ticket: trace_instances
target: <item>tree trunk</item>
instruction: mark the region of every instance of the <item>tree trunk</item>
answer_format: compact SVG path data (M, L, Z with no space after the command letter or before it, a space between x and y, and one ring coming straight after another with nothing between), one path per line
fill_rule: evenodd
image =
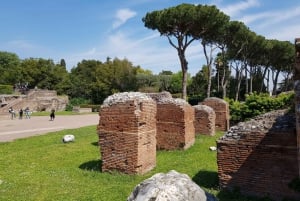
M213 59L212 54L215 48L212 47L212 45L210 45L210 55L207 54L206 45L206 43L202 41L202 43L201 43L203 47L204 54L206 59L208 71L207 74L208 72L208 79L207 94L207 98L210 97L211 92L212 76L212 63Z
M223 100L226 96L226 91L227 93L226 89L227 91L226 87L227 88L228 79L224 79L226 78L226 70L224 66L223 67L223 74L221 82L222 88L222 94Z
M268 67L265 67L263 74L262 80L260 88L260 92L259 90L260 94L263 90L264 82L268 69ZM268 77L267 80L268 82Z
M275 95L276 93L278 79L280 71L281 70L277 70L275 76L275 78L273 80L273 86L272 95Z
M239 99L240 88L241 82L242 79L240 78L242 77L241 74L242 71L237 71L237 77L236 75L237 85L235 97L235 101L238 101Z
M248 71L247 66L245 63L245 69L244 67L245 71L245 94L248 94L249 92L248 77L248 73L247 69Z
M179 51L180 63L181 63L182 71L182 96L181 94L182 99L187 100L187 76L188 62L186 60L184 53L183 53Z

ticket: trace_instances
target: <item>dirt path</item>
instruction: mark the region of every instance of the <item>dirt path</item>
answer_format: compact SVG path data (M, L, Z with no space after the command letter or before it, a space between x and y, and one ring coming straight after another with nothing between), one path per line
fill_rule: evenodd
M11 120L7 115L7 119L0 119L0 142L5 142L12 141L19 138L23 138L31 136L45 134L45 133L57 131L65 129L77 128L85 126L93 125L97 125L99 122L99 118L98 114L89 114L85 115L80 115L60 116L56 116L55 121L49 121L49 116L34 116L29 119L23 119L21 120L17 119Z

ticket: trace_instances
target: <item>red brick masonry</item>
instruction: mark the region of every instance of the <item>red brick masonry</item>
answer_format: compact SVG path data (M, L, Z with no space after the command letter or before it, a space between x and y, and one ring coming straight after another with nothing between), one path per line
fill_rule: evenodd
M107 98L101 108L100 114L101 118L98 126L99 142L101 153L102 167L102 171L107 171L116 170L124 173L133 174L142 174L147 172L156 166L156 103L150 98L138 92L133 92L129 93L122 93L113 95Z
M229 117L230 119L229 110L229 104L224 100L219 98L213 97L209 98L207 98L202 102L200 104L209 106L210 107L215 111L216 117L215 123L216 129L216 130L223 131L227 131L229 128Z
M284 111L278 111L260 116L250 121L241 123L233 127L222 137L217 142L217 147L218 151L217 155L218 171L220 186L232 190L236 188L245 194L262 197L267 196L275 200L281 200L285 198L300 200L300 193L289 188L288 185L292 180L298 177L297 148L295 126L295 116L292 114L285 114Z
M216 116L214 111L211 107L204 105L197 105L193 106L195 110L195 119L194 123L195 129L196 134L200 134L209 135L211 136L215 135L215 122Z
M186 149L193 145L195 141L194 115L194 108L190 105L183 99L171 99L167 98L165 99L161 99L157 104L157 149L173 150L178 149Z

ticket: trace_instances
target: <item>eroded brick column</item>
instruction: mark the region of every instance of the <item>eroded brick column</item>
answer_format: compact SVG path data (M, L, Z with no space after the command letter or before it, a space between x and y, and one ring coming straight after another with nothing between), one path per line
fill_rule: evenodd
M160 99L157 103L157 149L171 150L180 149L186 149L193 145L195 141L194 115L194 108L183 99L175 99L171 98L171 99L166 98L164 99Z
M216 117L215 126L216 124L216 130L223 131L227 131L229 128L229 104L224 100L219 98L213 97L209 98L207 98L202 102L200 104L206 105L210 107L215 111Z
M100 114L100 119L98 127L99 142L102 162L102 171L107 171L116 170L124 173L133 174L137 173L142 174L147 172L156 166L156 103L149 97L144 94L136 92L113 94L106 99L101 107Z
M215 112L211 107L204 105L194 105L195 113L195 118L194 122L195 130L196 134L201 134L208 135L212 136L215 135L215 121L216 117Z

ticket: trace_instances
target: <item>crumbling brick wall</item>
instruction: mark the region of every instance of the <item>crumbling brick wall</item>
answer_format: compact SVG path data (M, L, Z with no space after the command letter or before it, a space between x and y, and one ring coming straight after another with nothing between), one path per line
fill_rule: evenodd
M194 119L195 133L198 134L203 134L212 136L215 135L215 121L216 117L215 112L211 107L204 105L194 105L195 113L195 121Z
M300 193L288 188L289 183L298 176L297 152L297 148L295 126L295 114L286 114L285 111L275 111L260 116L247 122L242 122L235 126L231 127L227 133L217 141L217 154L218 172L220 187L232 190L239 189L241 193L256 196L263 197L267 196L275 200L281 200L285 198L300 200Z
M157 102L157 149L171 150L180 149L186 149L193 145L195 141L194 115L194 108L190 105L183 99L172 99L167 98L161 99Z
M209 97L211 98L207 98L202 102L200 104L209 106L210 107L215 111L216 117L215 123L216 129L216 130L223 131L227 131L229 128L229 120L230 116L229 111L229 104L224 100L219 98L213 97Z
M102 171L107 171L116 170L124 173L133 174L142 174L154 168L156 164L156 102L144 94L136 92L124 93L114 94L106 99L101 107L100 113L100 119L98 127L99 142L101 153L102 167Z

